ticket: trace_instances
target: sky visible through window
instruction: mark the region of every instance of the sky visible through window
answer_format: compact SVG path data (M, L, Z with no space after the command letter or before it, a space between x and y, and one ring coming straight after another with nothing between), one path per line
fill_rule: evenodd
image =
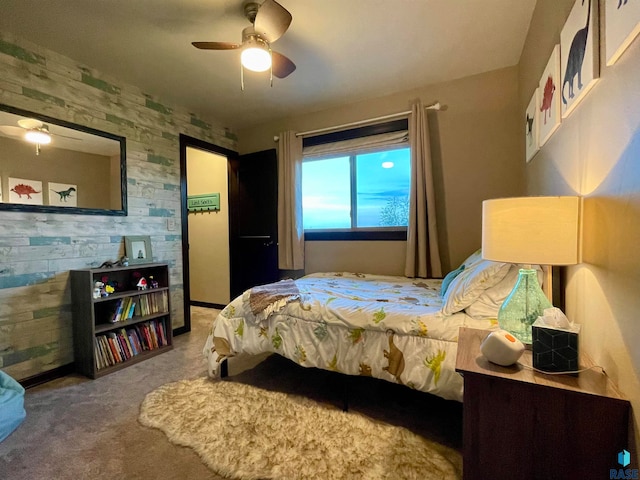
M410 149L404 148L387 151L360 155L356 156L357 182L357 227L407 226L408 198L410 179ZM351 228L350 171L349 157L339 157L330 159L303 162L303 225L306 230L319 229ZM386 162L392 162L393 166L387 169L382 166Z

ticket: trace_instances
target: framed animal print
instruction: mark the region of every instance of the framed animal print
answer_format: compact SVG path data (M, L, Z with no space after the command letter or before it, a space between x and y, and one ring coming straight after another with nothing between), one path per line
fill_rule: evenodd
M538 126L538 117L537 113L539 102L539 88L536 88L529 103L525 113L525 142L526 162L530 161L539 149Z
M48 191L49 205L52 205L66 207L77 207L77 185L48 182Z
M37 205L43 205L42 181L39 181L8 177L8 181L9 199L10 203Z
M539 147L542 147L558 128L561 122L560 95L559 85L560 71L560 46L556 45L553 50L541 77L539 84L539 94L537 112L538 117Z
M561 52L561 75L562 81L560 90L562 118L566 118L575 108L593 86L599 77L598 10L598 0L576 0L573 7L561 32L560 48Z
M606 0L605 13L605 22L606 20L605 32L606 65L610 66L614 64L633 41L640 31L640 2L636 0Z

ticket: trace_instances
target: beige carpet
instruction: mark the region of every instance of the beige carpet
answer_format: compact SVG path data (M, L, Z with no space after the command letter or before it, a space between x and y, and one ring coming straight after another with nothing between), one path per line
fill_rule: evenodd
M358 413L344 412L334 406L322 404L308 398L229 381L212 381L206 377L166 384L149 393L141 405L139 420L141 424L162 430L172 443L193 448L211 469L225 477L241 479L404 479L456 479L457 475L454 464L460 461L458 452L417 435L408 429L376 421Z

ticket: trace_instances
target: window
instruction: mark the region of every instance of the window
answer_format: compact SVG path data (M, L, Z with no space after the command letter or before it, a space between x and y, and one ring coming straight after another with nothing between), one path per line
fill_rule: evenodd
M303 219L306 239L314 239L315 232L332 232L330 236L323 235L321 239L376 238L405 238L408 222L410 175L410 150L407 142L406 119L399 124L405 130L397 130L399 122L390 122L396 130L375 135L352 136L344 140L323 143L315 137L316 145L305 145L302 173ZM394 235L363 235L363 232L388 232L389 230L398 232ZM359 231L360 235L348 234Z

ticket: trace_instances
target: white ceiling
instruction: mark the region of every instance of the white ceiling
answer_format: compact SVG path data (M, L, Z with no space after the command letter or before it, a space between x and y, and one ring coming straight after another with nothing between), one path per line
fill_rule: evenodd
M243 14L243 0L0 0L0 29L13 33L139 88L169 106L176 105L235 130L270 120L377 97L517 64L528 29L536 0L278 0L294 16L289 30L272 47L296 62L297 70L285 79L274 78L273 88L269 88L268 73L245 73L245 92L240 91L239 51L203 51L192 47L191 41L241 41L241 30L250 24Z

